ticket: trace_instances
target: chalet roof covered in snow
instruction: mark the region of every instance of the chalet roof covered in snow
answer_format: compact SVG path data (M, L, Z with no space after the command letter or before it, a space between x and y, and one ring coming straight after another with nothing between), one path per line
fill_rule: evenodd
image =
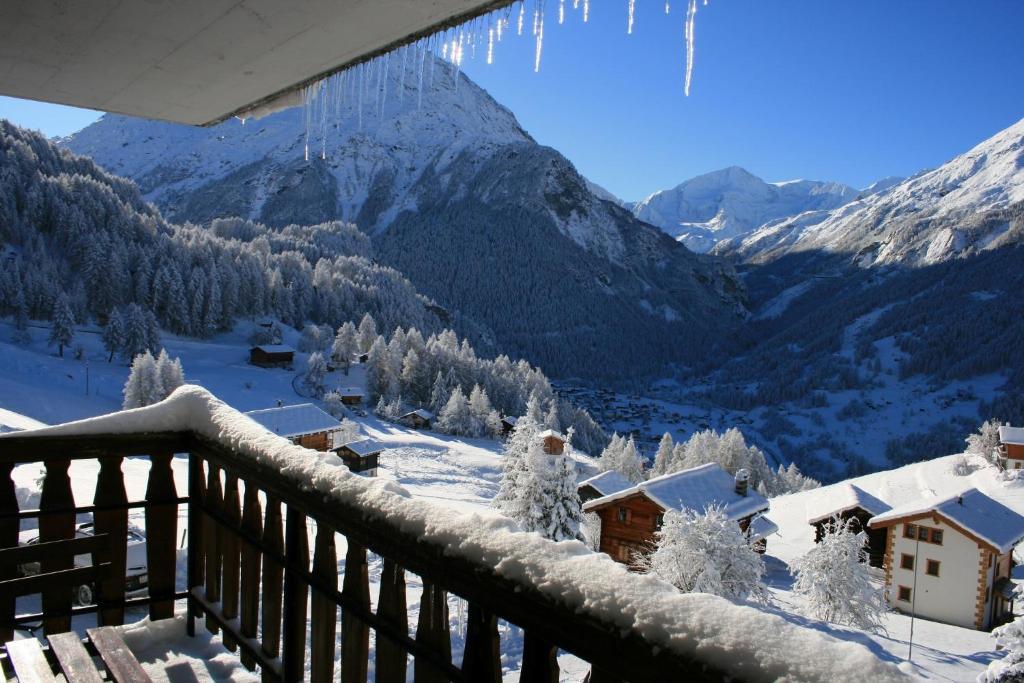
M518 418L514 416L506 416L501 418L501 421L511 427L516 427L518 420Z
M254 111L259 112L302 103L302 88L341 69L511 3L513 0L393 0L373 2L340 2L336 0L305 0L301 2L263 2L259 0L150 0L141 3L112 0L69 2L62 0L10 0L0 4L0 94L186 124L205 125Z
M666 510L679 510L688 509L701 512L712 506L721 507L730 520L738 520L769 509L768 500L749 487L746 496L736 493L734 477L717 463L709 463L701 466L661 476L586 503L583 509L589 511L627 497L641 493Z
M287 438L328 431L339 430L341 425L338 420L318 407L310 403L250 411L245 414L275 434Z
M882 514L891 510L891 506L853 484L844 483L823 488L819 493L811 498L807 504L807 519L809 524L814 524L828 519L835 515L839 515L859 508L864 510L873 516Z
M381 453L384 449L381 445L369 439L361 439L340 445L333 449L335 451L342 449L346 449L354 453L360 457L366 457L375 454Z
M635 485L618 472L614 470L608 470L579 483L579 487L590 486L599 492L602 496L606 496L634 486Z
M1019 427L1001 426L999 428L999 434L1000 442L1004 444L1024 445L1024 428Z
M1000 553L1008 552L1024 538L1024 517L986 495L974 487L961 493L941 498L930 498L917 501L895 508L886 513L873 517L868 524L873 527L892 525L902 520L933 513L980 539Z
M754 519L749 526L748 531L751 540L756 541L764 539L769 535L777 533L779 529L778 525L768 518L762 515Z
M561 441L565 441L566 437L558 431L548 429L539 433L538 436L542 439L553 438L557 439Z
M345 387L336 391L343 397L361 397L366 393L362 389L354 387Z
M280 344L269 344L265 345L260 345L253 348L257 349L268 354L290 353L294 353L294 349L288 345Z
M0 433L12 432L17 431L41 428L46 426L46 424L32 418L4 409L0 409Z
M434 416L432 412L422 408L420 408L409 412L402 415L400 419L406 419L415 416L428 421L433 420Z

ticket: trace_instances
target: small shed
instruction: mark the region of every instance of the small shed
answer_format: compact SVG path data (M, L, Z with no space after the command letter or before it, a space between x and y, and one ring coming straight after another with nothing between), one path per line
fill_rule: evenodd
M566 437L560 433L549 429L542 432L538 435L543 442L544 452L549 455L559 455L563 454L566 442Z
M883 527L869 528L867 523L872 517L886 513L891 509L889 505L855 485L846 483L826 487L820 490L807 504L807 522L815 528L815 542L819 543L828 531L832 518L837 517L855 532L864 531L867 536L867 546L870 566L882 567L886 550L888 529Z
M508 436L515 428L519 418L512 416L506 416L501 418L502 432L502 436Z
M340 421L311 403L307 403L252 411L245 414L275 434L289 439L298 445L320 451L328 451L333 447L334 435L341 430Z
M342 403L348 406L360 406L363 402L365 392L361 389L352 387L347 387L338 390Z
M382 446L368 439L362 439L347 443L332 449L345 463L352 472L372 477L376 476L379 463L379 457L383 450Z
M1000 449L1002 462L1004 469L1017 470L1024 468L1024 428L1007 426L1001 426L999 429Z
M420 408L409 412L403 415L399 418L400 422L416 429L430 429L434 418L433 413L425 409Z
M293 365L294 361L294 350L290 347L286 345L267 345L254 346L250 351L250 364L262 367L289 367Z
M578 490L581 504L606 496L613 494L633 486L631 482L618 472L614 470L608 470L579 483Z

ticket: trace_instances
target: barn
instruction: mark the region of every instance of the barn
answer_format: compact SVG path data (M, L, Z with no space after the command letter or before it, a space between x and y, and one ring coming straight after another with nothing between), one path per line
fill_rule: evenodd
M342 403L348 406L360 406L363 402L365 393L362 389L351 387L347 387L338 390Z
M286 345L269 345L254 346L250 351L250 364L262 367L292 367L294 360L294 350L290 347Z
M399 418L400 422L415 429L430 429L434 418L433 413L425 409L420 408L406 413Z
M538 436L543 442L543 448L545 453L549 455L559 455L563 454L567 440L565 436L554 430L549 429L540 433Z
M332 449L345 463L350 471L372 477L376 477L379 461L379 457L383 450L382 446L368 439L362 439L347 443Z
M245 414L275 434L289 439L295 444L318 451L329 451L334 445L334 435L341 430L340 421L311 403L300 404L246 412Z
M1018 470L1024 468L1024 428L1005 426L1001 426L999 430L1000 450L1001 458L1004 469L1013 470Z
M812 498L807 504L807 522L815 528L815 542L819 543L825 536L834 517L844 521L851 530L866 532L869 564L874 567L882 567L887 543L887 527L868 528L868 521L873 517L888 512L892 507L853 484L844 484L830 487L824 492Z

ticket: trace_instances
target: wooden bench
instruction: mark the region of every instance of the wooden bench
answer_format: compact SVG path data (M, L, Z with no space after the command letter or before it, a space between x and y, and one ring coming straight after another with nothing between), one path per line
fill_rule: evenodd
M103 683L108 680L120 683L147 683L151 680L129 649L118 631L113 627L102 627L87 630L88 640L86 644L73 632L51 635L47 637L49 647L45 649L39 641L33 638L11 641L6 644L7 653L10 666L19 683L54 683L62 673L64 680L75 683ZM91 654L90 650L96 651L96 655Z

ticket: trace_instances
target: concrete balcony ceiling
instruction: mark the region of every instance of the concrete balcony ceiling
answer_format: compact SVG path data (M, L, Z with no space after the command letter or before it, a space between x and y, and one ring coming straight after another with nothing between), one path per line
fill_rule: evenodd
M512 0L11 0L0 3L0 94L188 124L210 125L231 116L256 113L301 101L301 88L317 79L440 30L510 4Z

